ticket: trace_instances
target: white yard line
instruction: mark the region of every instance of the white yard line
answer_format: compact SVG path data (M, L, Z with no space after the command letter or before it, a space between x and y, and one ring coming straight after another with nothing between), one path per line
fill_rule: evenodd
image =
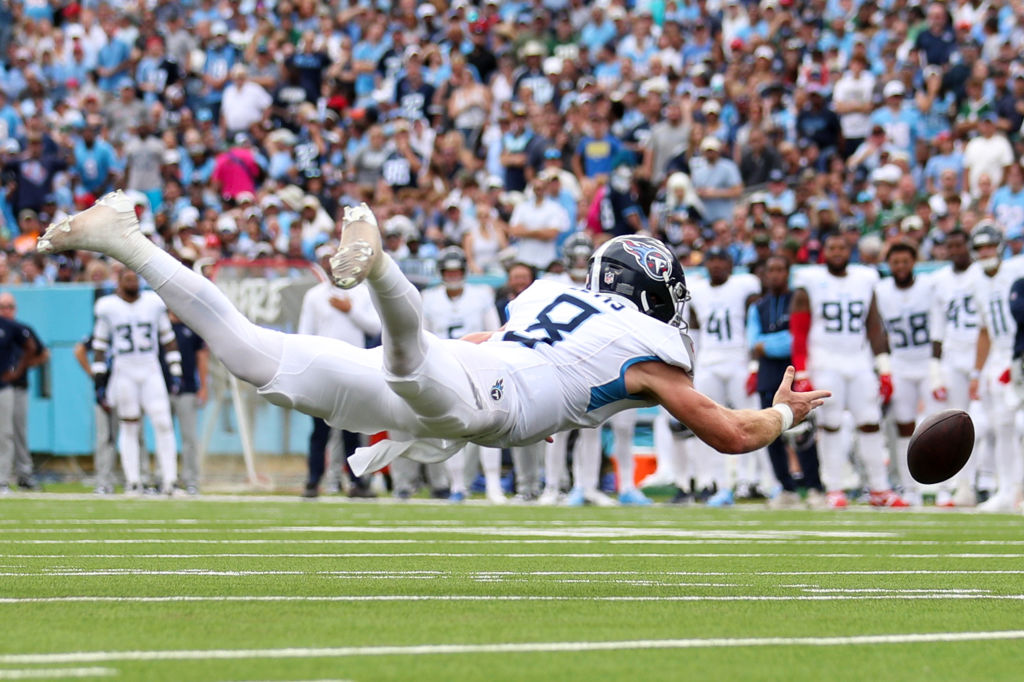
M568 553L554 552L514 553L442 552L314 553L239 552L235 553L189 553L49 554L0 554L1 559L152 559L255 558L267 559L276 558L329 558L333 559L364 558L405 558L428 557L451 558L570 558L597 559L646 558L694 559L699 558L799 558L888 559L944 559L949 558L972 559L1024 559L1023 553L905 554L801 553L640 553L632 552L610 553Z
M0 669L0 680L47 679L72 678L109 677L118 675L119 671L113 668L95 667L75 668L29 669Z
M500 644L435 644L399 646L255 649L161 650L143 650L18 654L0 656L0 664L107 662L112 661L155 661L336 658L363 656L388 656L474 654L602 651L707 648L802 646L845 646L895 644L909 644L1015 640L1024 639L1024 630L1007 631L887 634L838 637L699 638L687 639L549 642L504 643Z
M925 594L902 593L879 595L630 595L608 596L491 595L326 595L318 596L294 595L175 595L140 597L124 596L0 597L0 605L11 604L124 603L181 603L195 602L228 603L291 602L323 603L396 602L495 602L499 601L520 602L701 602L712 601L745 602L853 601L870 600L940 600L951 599L1024 601L1024 594Z
M201 568L151 569L127 567L88 569L44 567L36 570L13 570L0 572L0 577L35 577L156 576L197 576L201 577L280 576L386 577L392 578L432 576L437 577L501 578L534 577L661 576L705 577L714 576L855 576L894 575L1024 575L1024 569L900 570L799 571L639 571L633 570L611 571L493 571L479 570L466 573L440 570L227 570Z

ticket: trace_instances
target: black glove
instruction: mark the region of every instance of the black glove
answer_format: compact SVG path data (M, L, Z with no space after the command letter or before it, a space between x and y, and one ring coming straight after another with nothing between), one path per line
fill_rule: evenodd
M93 375L95 398L97 404L105 409L109 409L106 399L107 395L107 388L109 380L109 373L105 372L98 372Z

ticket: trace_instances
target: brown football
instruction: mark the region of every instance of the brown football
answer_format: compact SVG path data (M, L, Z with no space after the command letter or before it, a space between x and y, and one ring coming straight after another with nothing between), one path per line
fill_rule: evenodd
M970 457L974 443L974 427L970 416L963 410L949 409L931 415L918 425L910 440L907 455L909 471L915 480L924 484L935 484L949 479L962 469Z

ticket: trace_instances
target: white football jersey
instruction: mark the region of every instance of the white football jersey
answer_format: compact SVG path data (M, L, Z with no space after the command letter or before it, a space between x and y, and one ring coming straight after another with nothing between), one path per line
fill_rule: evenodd
M1012 355L1017 326L1009 305L1009 296L1011 287L1016 280L1024 277L1024 256L1018 256L1003 261L994 276L988 276L977 264L971 265L976 271L973 283L976 298L981 312L982 324L987 328L991 344L990 355L1009 359Z
M175 339L164 302L153 291L142 291L135 302L129 302L114 294L100 298L95 305L94 347L104 349L113 362L114 371L120 366L153 364L159 373L159 347Z
M931 355L930 316L932 311L934 290L931 278L926 275L918 275L910 287L903 289L899 288L891 277L881 280L875 288L876 305L887 332L894 374L908 373L902 370L926 370Z
M931 318L931 339L943 343L943 358L958 354L970 355L972 364L981 322L980 311L973 282L978 272L973 266L961 272L954 271L951 265L931 274L933 289L933 312Z
M714 286L707 280L695 280L690 287L691 298L689 304L698 322L698 329L694 340L701 364L710 364L723 361L735 362L738 354L745 359L747 354L745 328L746 320L747 300L761 292L761 281L753 274L739 274L730 276L728 280L720 285ZM741 371L746 372L745 362Z
M794 289L803 288L809 296L812 321L808 340L809 354L812 361L817 357L849 358L867 355L869 351L866 324L874 289L879 280L878 272L873 268L857 265L849 265L844 277L835 277L823 266L812 266L796 272Z
M539 279L509 303L509 318L504 329L492 335L486 345L501 344L500 356L511 368L509 380L515 381L519 395L529 396L511 422L509 437L510 442L529 442L566 429L597 426L621 410L654 404L643 396L631 396L626 393L625 376L627 369L635 363L655 360L679 367L692 375L693 351L690 338L679 329L639 312L623 299Z
M495 304L495 293L489 286L466 284L461 295L453 299L449 297L443 285L430 288L423 292L423 314L426 328L442 339L458 339L470 332L495 330L501 325Z

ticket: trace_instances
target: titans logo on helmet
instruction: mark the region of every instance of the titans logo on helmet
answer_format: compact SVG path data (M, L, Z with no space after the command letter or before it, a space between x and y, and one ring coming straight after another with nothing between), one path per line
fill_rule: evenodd
M671 270L671 257L666 251L647 242L630 239L623 239L622 244L625 251L633 256L644 272L652 279L659 281L664 280L665 274Z

